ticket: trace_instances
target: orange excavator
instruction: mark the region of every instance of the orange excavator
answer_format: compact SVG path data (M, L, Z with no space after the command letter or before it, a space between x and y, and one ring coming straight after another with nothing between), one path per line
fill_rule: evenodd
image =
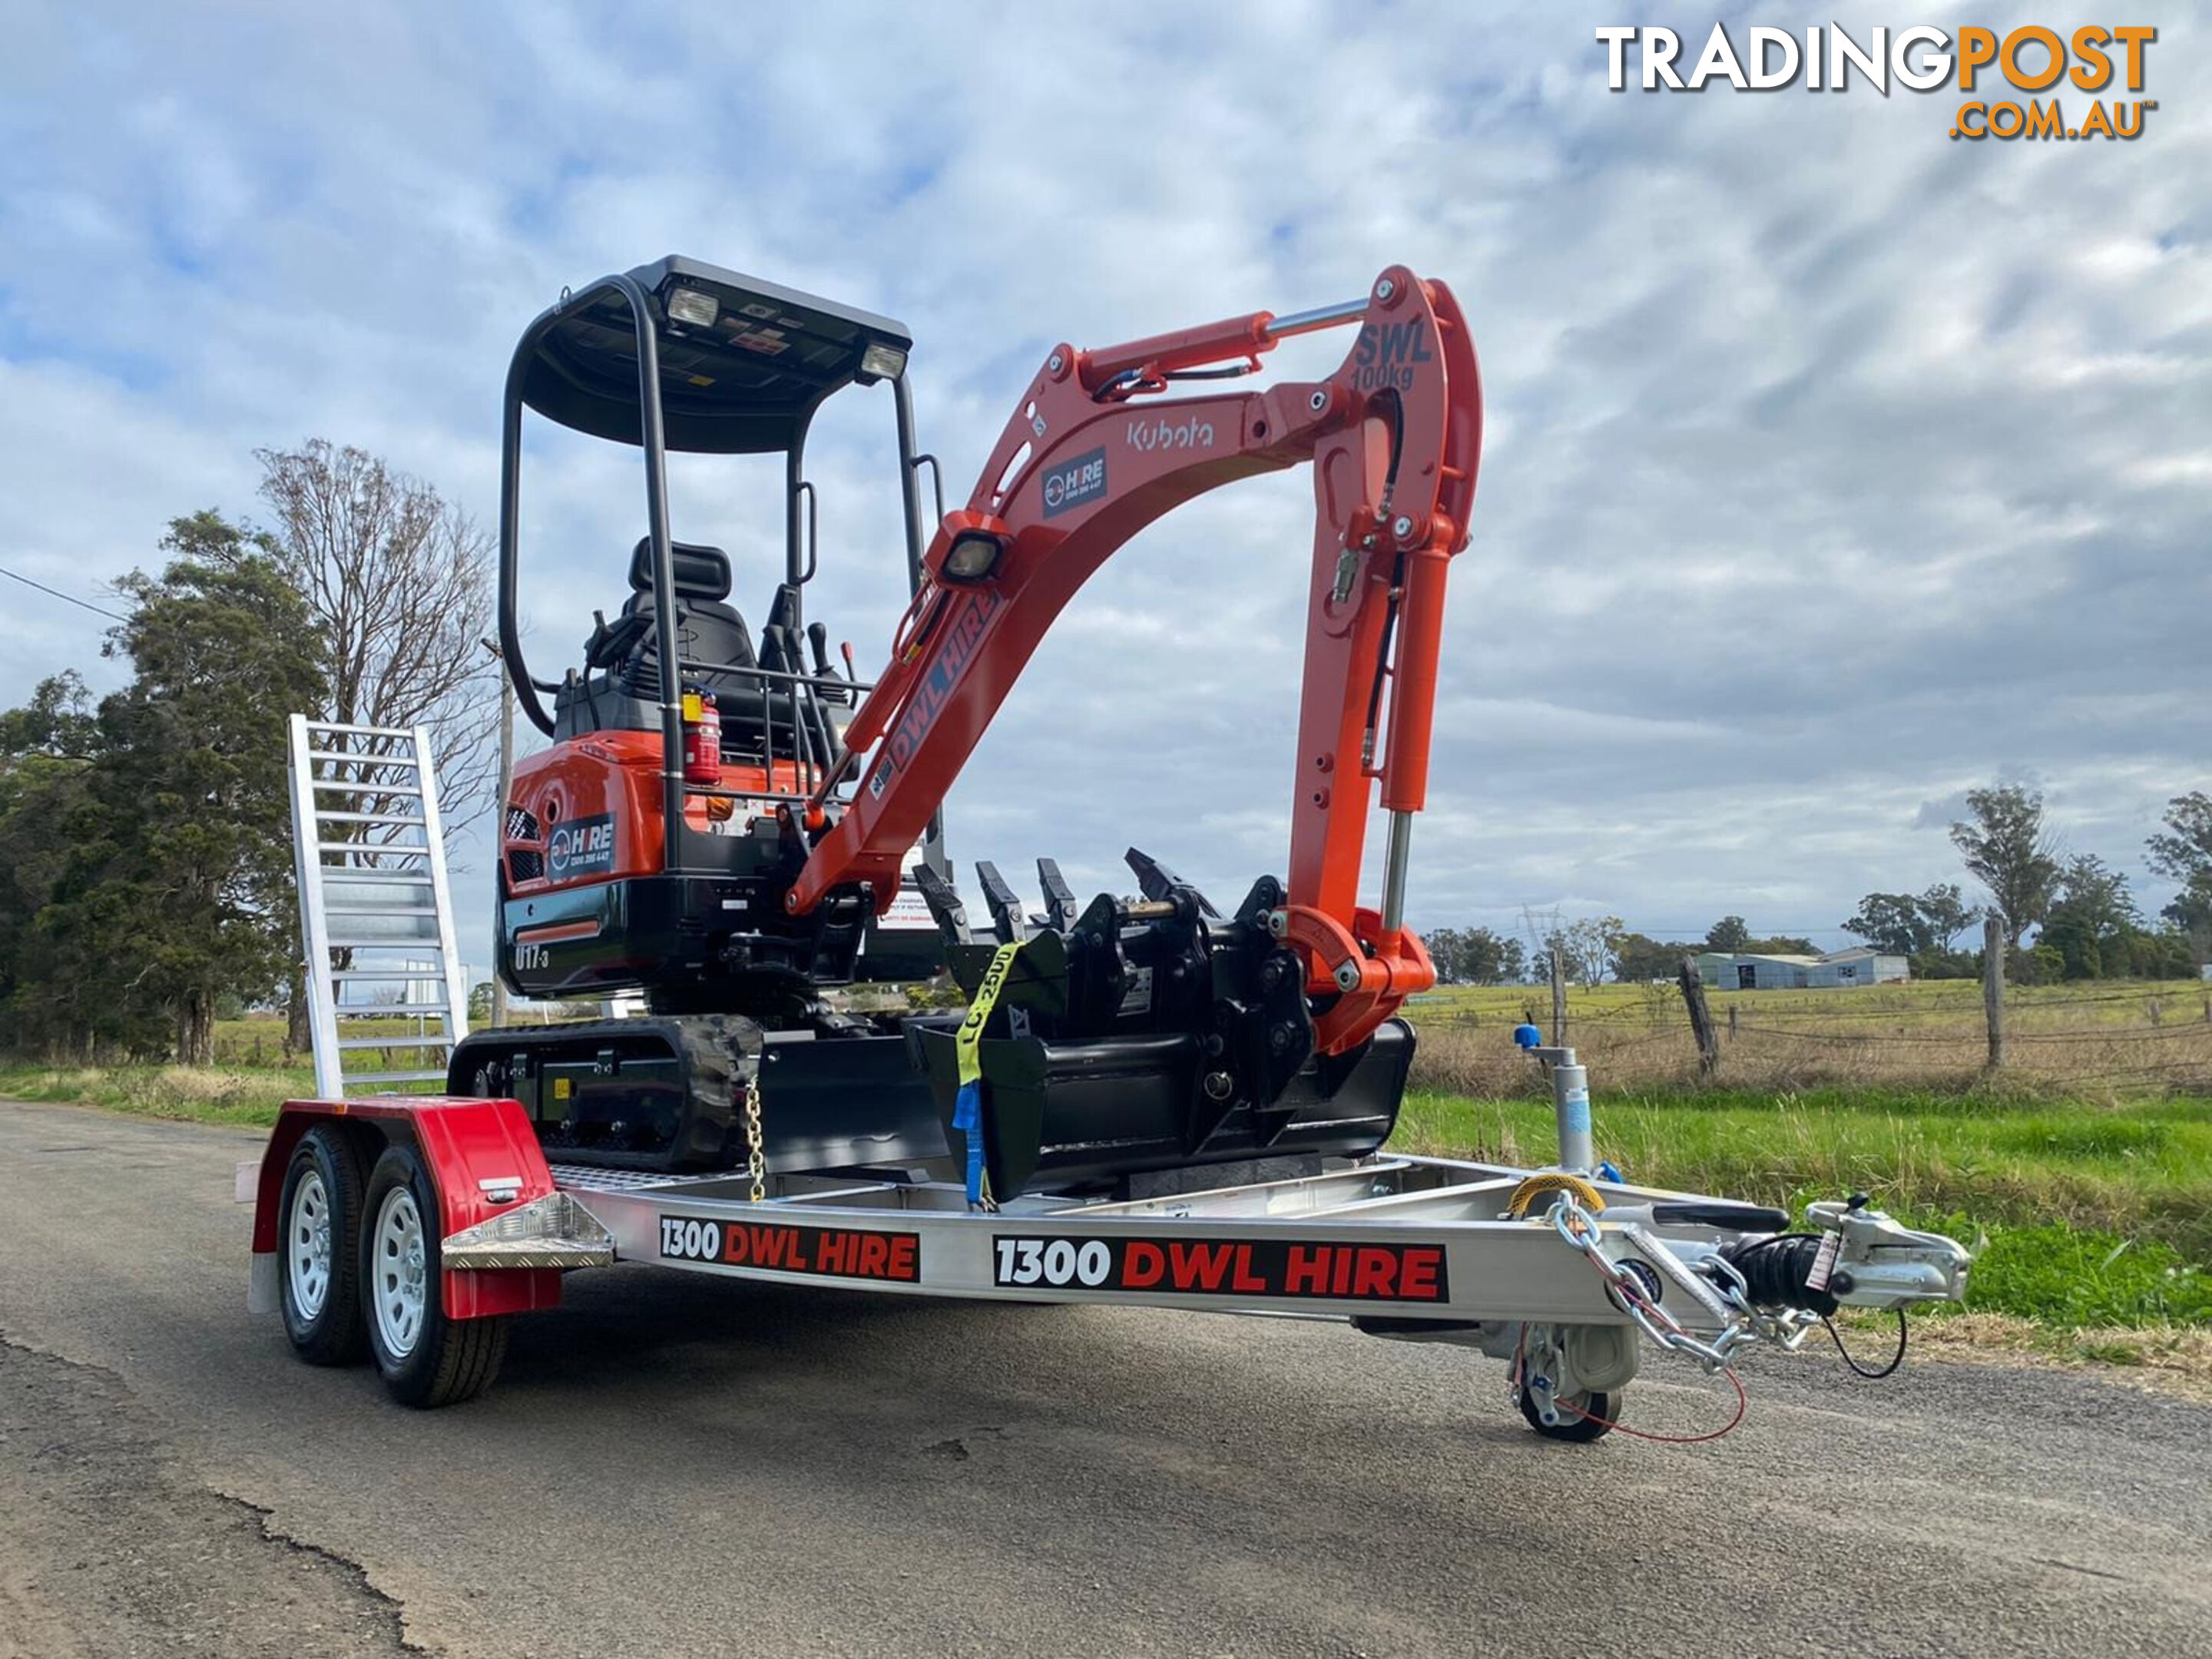
M500 640L520 707L552 743L517 767L504 811L498 875L503 979L525 996L643 995L646 1017L477 1031L453 1052L452 1093L519 1098L557 1162L665 1170L735 1167L757 1159L817 1171L914 1167L978 1140L993 1190L1158 1194L1218 1182L1227 1164L1281 1172L1376 1149L1395 1124L1414 1038L1397 1012L1435 973L1403 913L1413 819L1424 806L1447 570L1468 540L1482 424L1475 350L1449 289L1394 265L1358 301L1286 316L1263 312L1107 347L1053 346L1028 381L966 501L926 520L908 368L912 336L893 320L699 262L672 257L568 293L524 332L507 379L499 577ZM1050 626L1095 570L1140 530L1204 491L1301 464L1312 468L1315 511L1287 875L1262 874L1228 914L1149 854L1127 853L1137 892L1079 904L1051 860L1038 860L1042 909L1032 911L991 865L978 866L988 928L971 928L944 853L944 798ZM532 678L518 623L523 413L642 451L645 531L629 557L628 597L557 682ZM911 599L872 681L805 607L819 556L805 439L823 400L854 385L891 389ZM783 566L757 629L732 605L732 561L720 547L673 539L665 471L669 453L782 456ZM915 967L889 923L907 888L927 907L923 936L970 1002L967 1012L865 1014L836 988ZM1326 379L1238 388L1282 339L1331 328L1349 331L1349 355ZM1388 835L1380 900L1361 902L1361 858L1378 798ZM963 1067L983 1085L988 1116L955 1127Z

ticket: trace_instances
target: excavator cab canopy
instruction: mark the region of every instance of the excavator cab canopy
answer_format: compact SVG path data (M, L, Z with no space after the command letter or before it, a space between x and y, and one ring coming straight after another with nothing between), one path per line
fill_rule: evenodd
M769 453L799 448L813 411L824 398L848 384L899 379L913 343L908 330L891 319L698 261L672 255L627 273L644 297L655 339L666 449L710 453ZM638 327L625 293L604 285L541 319L521 368L520 398L527 408L563 426L598 437L633 444L642 443Z
M787 734L786 764L826 768L836 744L817 703L848 707L866 688L836 673L826 658L826 629L805 618L804 590L817 572L815 489L804 476L807 430L819 404L848 385L889 384L896 422L899 485L909 589L920 586L923 536L915 472L920 463L906 372L912 334L896 321L701 261L672 255L564 292L526 329L510 359L504 396L497 607L501 653L522 714L550 738L570 737L580 702L592 730L656 717L662 738L662 836L667 873L684 872L696 848L685 825L681 685L781 701L781 712L760 717L766 742ZM644 465L644 538L628 557L631 599L622 618L600 623L587 645L586 672L555 683L532 676L523 650L518 610L524 410L589 436L639 447ZM729 606L730 561L717 550L675 542L671 532L665 461L668 453L782 455L783 570L754 647L739 613Z

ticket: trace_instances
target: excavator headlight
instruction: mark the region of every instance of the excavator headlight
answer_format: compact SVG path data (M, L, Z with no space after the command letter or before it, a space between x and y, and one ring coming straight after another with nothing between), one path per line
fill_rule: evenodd
M666 315L671 322L701 328L711 328L718 319L720 301L714 295L696 289L677 287L669 290L665 302Z
M908 354L903 349L881 342L872 342L863 349L860 368L861 377L874 379L895 379L902 374L906 365Z
M969 583L983 581L994 574L1005 550L1004 539L987 531L971 530L957 534L945 553L940 573L945 580L957 583Z

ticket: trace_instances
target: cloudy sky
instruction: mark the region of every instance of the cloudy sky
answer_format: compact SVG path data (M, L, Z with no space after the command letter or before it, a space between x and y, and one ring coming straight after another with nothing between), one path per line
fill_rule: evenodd
M1829 942L1861 893L1957 876L1943 829L1965 788L2001 776L2039 784L2067 842L2141 874L2141 842L2170 794L2212 786L2212 81L2202 26L2167 23L2147 58L2153 113L2136 143L1972 144L1947 139L1956 94L1609 94L1593 24L1636 19L1558 4L814 5L72 5L11 0L0 88L0 564L94 602L187 509L255 514L253 447L322 436L375 450L489 520L495 509L498 388L514 335L565 286L678 250L908 321L922 431L962 495L1025 378L1054 340L1097 343L1261 307L1285 312L1352 297L1392 261L1449 282L1472 318L1485 369L1489 434L1471 545L1455 571L1431 811L1418 831L1410 908L1419 924L1515 923L1523 905L1618 914L1650 932L1698 932L1723 911ZM1284 858L1310 500L1297 473L1248 482L1163 520L1094 579L1040 653L951 800L953 851L1017 871L1052 853L1080 890L1127 886L1117 857L1133 841L1231 901ZM642 514L634 456L540 432L526 491L531 635L542 674L573 659L595 604L612 607ZM903 593L887 393L850 392L817 428L825 573L810 611L878 662ZM762 610L779 563L775 499L757 469L695 461L675 479L677 532L740 555L740 604ZM0 698L67 665L111 685L95 616L0 581ZM1847 27L1953 22L1957 7L1834 8ZM1327 372L1345 342L1326 335L1274 360L1295 377ZM1726 5L1731 25L1797 21L1796 7ZM1714 11L1668 19L1701 41Z

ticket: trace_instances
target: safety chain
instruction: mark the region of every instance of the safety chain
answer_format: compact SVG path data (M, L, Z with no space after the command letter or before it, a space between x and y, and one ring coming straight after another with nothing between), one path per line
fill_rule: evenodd
M744 1104L749 1145L748 1170L750 1184L750 1202L760 1203L765 1199L768 1166L763 1144L758 1066L747 1079L744 1090Z
M1562 1192L1551 1207L1547 1218L1559 1237L1585 1257L1607 1284L1609 1299L1634 1322L1641 1331L1662 1348L1690 1357L1709 1375L1729 1367L1739 1349L1765 1340L1794 1350L1803 1340L1817 1316L1796 1310L1771 1313L1753 1308L1746 1299L1747 1284L1732 1265L1719 1256L1710 1258L1727 1277L1713 1287L1730 1312L1723 1329L1710 1342L1692 1335L1651 1297L1643 1284L1626 1266L1604 1255L1595 1215L1569 1193Z

